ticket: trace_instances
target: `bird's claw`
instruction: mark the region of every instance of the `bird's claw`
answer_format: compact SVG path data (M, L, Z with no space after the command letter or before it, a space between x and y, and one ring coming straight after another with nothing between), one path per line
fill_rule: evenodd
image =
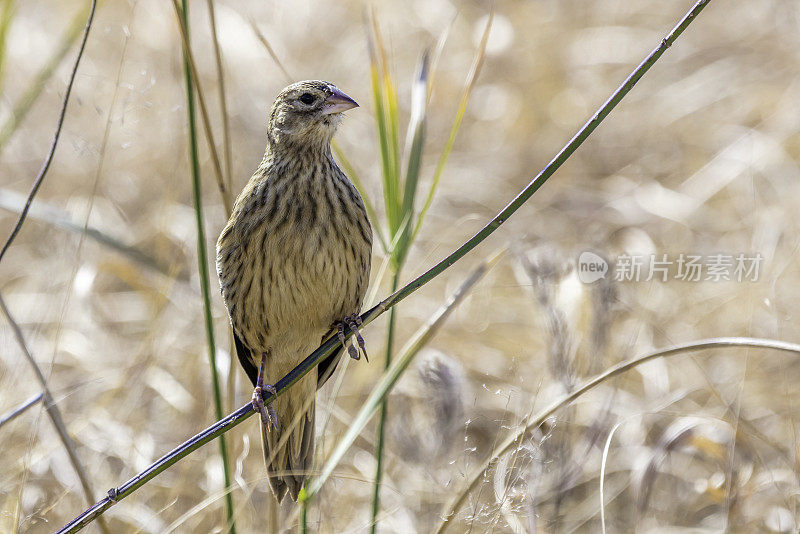
M344 330L345 324L346 323L342 322L337 324L337 336L342 345L347 348L349 356L358 361L360 357L354 345L352 344L348 344L346 340Z
M359 328L363 323L359 315L354 314L354 315L345 316L343 320L337 326L337 334L342 345L347 347L349 356L356 360L360 359L359 351L354 344L347 345L345 339L345 326L350 329L353 333L361 353L363 353L365 360L369 362L368 356L366 351L365 342L359 330Z
M363 322L360 316L354 314L353 316L349 316L345 317L345 320L352 332L353 332L359 347L364 356L365 359L368 363L369 361L365 345L365 341L359 329L363 324Z
M275 387L265 383L263 386L256 386L253 393L252 399L252 403L255 411L260 414L262 423L266 428L269 432L273 426L276 431L279 431L277 415L272 403L265 404L262 395L262 390L270 393L273 395L277 395L277 391Z

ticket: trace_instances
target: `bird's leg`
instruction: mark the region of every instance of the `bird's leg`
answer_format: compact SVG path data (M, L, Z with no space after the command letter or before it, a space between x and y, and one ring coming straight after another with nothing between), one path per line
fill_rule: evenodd
M252 403L255 411L260 414L262 423L266 427L267 431L271 431L271 424L277 432L279 430L277 415L271 402L265 405L262 395L262 390L269 392L273 395L277 395L277 389L272 385L263 383L266 357L262 356L256 384L252 398Z
M359 328L363 323L359 315L355 314L344 317L343 321L353 333L360 349L364 356L366 361L369 362L369 361L365 346L365 342L359 330Z
M360 356L356 348L352 343L348 345L346 340L344 331L345 322L343 321L337 324L337 335L339 340L345 348L347 346L349 356L355 360L359 360Z

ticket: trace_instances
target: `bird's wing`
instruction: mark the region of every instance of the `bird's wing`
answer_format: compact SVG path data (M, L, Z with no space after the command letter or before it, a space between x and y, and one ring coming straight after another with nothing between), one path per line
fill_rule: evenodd
M238 335L234 332L234 338L237 355L241 365L254 386L256 385L258 374L258 369L253 360L250 349L244 343ZM334 372L340 359L344 349L340 349L323 360L318 364L318 372L317 389L321 388ZM333 335L334 329L322 337L322 341Z
M234 338L237 355L241 365L255 388L258 376L258 369L254 363L250 349L246 346L234 330Z

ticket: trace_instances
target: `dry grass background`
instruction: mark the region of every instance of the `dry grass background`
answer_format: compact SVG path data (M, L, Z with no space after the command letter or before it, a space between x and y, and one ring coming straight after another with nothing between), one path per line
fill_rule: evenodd
M713 2L580 150L524 208L473 254L399 306L399 344L426 320L480 258L507 244L512 252L474 291L392 393L381 532L427 532L438 524L441 506L519 420L598 370L651 349L711 336L744 335L798 341L800 156L800 5L789 0ZM42 367L98 493L117 485L214 420L197 276L180 43L172 5L156 0L102 1L76 83L56 160L37 199L154 257L168 269L162 274L79 235L31 218L0 267L0 288ZM600 528L600 468L610 432L604 483L606 525L610 532L663 532L692 529L791 532L800 526L797 411L800 370L795 357L761 350L728 349L655 361L597 388L552 419L491 471L451 525L450 532L597 532ZM408 281L470 236L538 171L689 7L687 2L544 1L499 3L484 66L438 194L403 276ZM234 189L239 190L262 157L266 111L286 80L249 28L254 20L295 77L332 80L363 105L349 114L337 138L377 201L381 193L361 3L272 3L220 1L217 10L232 128ZM0 430L0 532L50 532L86 507L78 483L45 413L38 406ZM406 106L415 61L454 22L436 73L427 144L439 153L490 4L486 2L420 1L376 4ZM115 532L218 532L224 517L219 449L211 444L176 465L105 514ZM760 254L764 257L757 282L631 282L582 285L574 273L575 257L587 248L606 254ZM86 2L17 1L8 34L0 107L2 124ZM369 525L374 429L366 429L310 511L311 529L321 532L361 532ZM0 154L1 196L27 191L49 146L69 67L66 60ZM227 434L235 464L238 531L261 532L267 492L254 418ZM328 452L380 374L384 317L365 331L373 362L350 365L335 404L318 403L331 417L317 456ZM5 413L40 390L5 321L0 330L0 413ZM205 2L192 2L192 38L209 104L219 125L213 58ZM224 213L201 136L209 247L223 225ZM213 301L222 376L228 372L227 319L220 298ZM247 401L250 389L238 367L233 408ZM0 213L0 234L6 237L17 215ZM434 156L423 163L423 180L432 175Z

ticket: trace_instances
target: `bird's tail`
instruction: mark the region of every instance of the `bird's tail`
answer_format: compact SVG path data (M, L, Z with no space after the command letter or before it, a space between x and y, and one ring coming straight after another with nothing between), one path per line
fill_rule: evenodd
M288 491L295 502L312 466L314 450L316 375L316 371L312 370L284 394L274 401L279 430L267 431L265 425L261 425L262 442L270 487L280 503Z

